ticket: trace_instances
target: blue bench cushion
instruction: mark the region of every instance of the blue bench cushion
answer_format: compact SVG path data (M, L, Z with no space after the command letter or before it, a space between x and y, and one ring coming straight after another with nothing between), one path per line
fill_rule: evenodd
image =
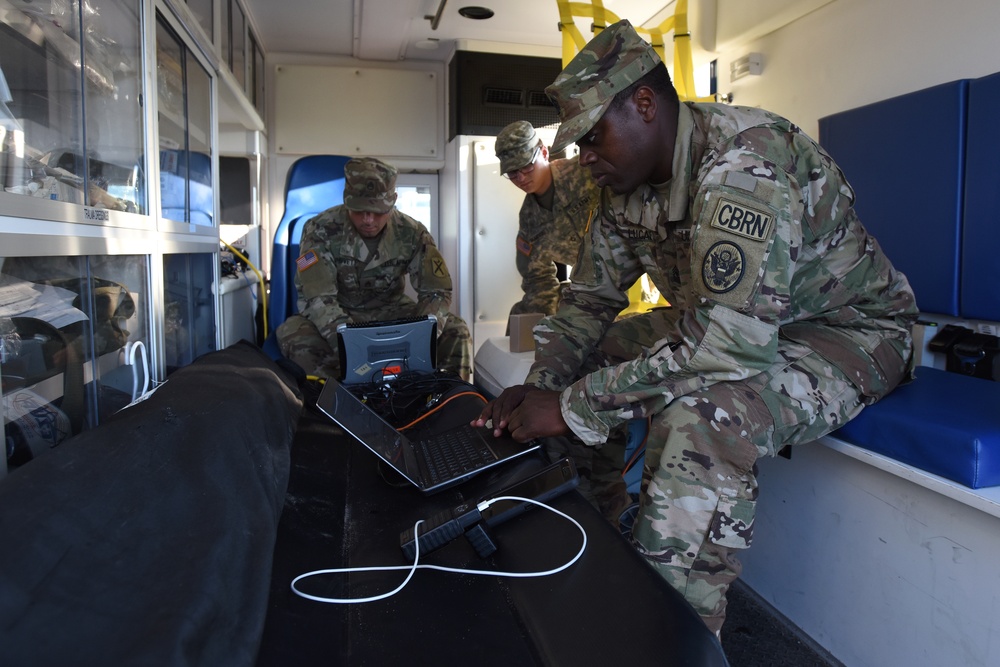
M1000 383L927 367L917 367L915 381L901 386L877 403L864 409L859 416L832 434L838 438L920 469L974 488L1000 485Z

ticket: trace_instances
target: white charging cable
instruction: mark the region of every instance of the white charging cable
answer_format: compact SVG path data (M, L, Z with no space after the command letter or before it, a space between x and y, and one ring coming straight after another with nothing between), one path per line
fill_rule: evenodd
M126 344L125 354L129 364L132 366L133 384L132 401L136 400L141 396L145 395L147 391L149 382L149 366L145 346L142 341L131 341ZM136 350L138 349L141 355L143 376L142 392L138 391L139 380L138 375L138 369L136 365Z
M576 520L564 513L537 500L514 496L501 496L479 503L478 508L481 512L494 503L503 500L510 500L530 503L544 508L566 519L576 526L582 536L582 543L578 552L567 562L555 568L543 571L527 572L512 572L466 569L419 563L419 539L413 540L416 551L413 564L408 566L378 566L354 568L337 568L316 570L299 575L291 582L291 590L301 597L319 602L339 604L372 602L388 598L402 590L410 581L417 569L429 569L462 574L515 577L520 578L545 577L563 571L576 563L583 554L587 545L587 535L584 529ZM298 589L297 585L301 580L319 575L401 570L407 570L408 574L401 584L389 592L364 598L335 598L312 595ZM414 535L419 535L418 528L424 521L418 520L414 526Z

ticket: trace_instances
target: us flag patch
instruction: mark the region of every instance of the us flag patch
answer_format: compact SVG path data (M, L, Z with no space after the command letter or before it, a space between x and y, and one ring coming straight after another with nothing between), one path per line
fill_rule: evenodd
M532 245L522 237L518 235L516 242L517 250L526 256L530 256L532 248Z
M296 260L297 270L301 272L319 262L318 257L314 251L310 250L301 256Z

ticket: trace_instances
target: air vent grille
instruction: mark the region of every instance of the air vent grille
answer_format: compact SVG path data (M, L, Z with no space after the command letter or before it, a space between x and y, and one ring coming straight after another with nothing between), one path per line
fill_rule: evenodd
M532 108L543 109L554 109L554 106L544 91L536 91L528 91L528 106Z
M484 103L488 105L515 106L520 107L524 105L524 91L520 90L487 87L484 91Z
M502 128L514 121L527 120L537 128L557 126L559 120L556 111L544 94L544 88L552 83L562 69L561 60L555 58L461 51L456 51L449 65L449 141L457 135L475 135L496 136Z

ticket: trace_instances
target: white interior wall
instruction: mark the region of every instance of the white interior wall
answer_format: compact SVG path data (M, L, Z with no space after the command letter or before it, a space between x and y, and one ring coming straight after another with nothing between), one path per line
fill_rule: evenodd
M983 498L974 506L968 501L975 491L830 438L823 442L793 448L790 461L780 457L759 461L760 494L752 548L739 556L744 566L742 579L847 667L985 667L1000 664L1000 593L1000 571L995 564L1000 542L1000 519L995 515L995 489L981 489Z
M517 214L523 195L515 186L499 176L499 169L492 151L494 137L459 135L448 146L446 167L442 172L440 192L442 197L442 238L437 241L448 249L446 257L455 285L452 307L469 325L475 353L489 336L503 335L508 309L519 297L520 282L514 263L514 236L517 226Z
M385 160L403 172L433 173L442 168L446 117L444 64L426 61L390 63L362 61L351 58L279 53L269 54L266 72L267 140L267 191L264 196L268 212L262 224L264 238L271 239L284 210L284 189L288 170L295 160L307 154L329 154L370 156ZM309 85L301 73L312 71L321 89ZM278 85L278 70L298 78ZM297 108L296 117L291 122L277 112ZM452 258L445 252L446 261L452 266ZM287 147L280 145L280 139L286 139ZM423 139L432 136L430 145Z
M475 285L473 311L475 322L473 337L476 351L487 338L505 335L507 320L510 309L522 296L520 276L516 269L516 240L519 223L519 211L525 195L518 187L501 176L499 160L494 153L495 137L479 137L472 143L470 152L472 180L473 279Z
M787 117L814 138L818 138L818 119L826 115L957 79L974 78L1000 71L1000 51L996 44L996 31L1000 21L1000 3L995 0L963 0L957 3L945 3L934 0L836 0L765 36L718 54L719 93L733 92L734 104L763 107ZM763 73L729 83L730 62L752 51L763 54Z

